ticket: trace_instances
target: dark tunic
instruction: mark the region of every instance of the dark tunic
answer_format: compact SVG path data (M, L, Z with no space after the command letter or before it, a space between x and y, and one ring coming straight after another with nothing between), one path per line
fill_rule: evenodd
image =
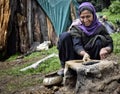
M94 34L90 36L88 36L81 30L77 27L73 26L70 31L71 32L65 32L60 35L59 38L58 44L59 56L62 67L64 67L66 61L70 60L81 59L84 57L80 56L80 51L81 51L85 50L90 56L91 59L100 59L99 53L101 48L106 47L108 47L108 45L111 49L111 53L113 50L113 41L109 34L108 33L106 29L102 24L97 30L98 31Z

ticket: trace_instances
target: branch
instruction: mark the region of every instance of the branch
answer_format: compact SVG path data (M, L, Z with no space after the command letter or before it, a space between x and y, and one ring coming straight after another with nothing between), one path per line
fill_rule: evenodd
M55 56L58 57L58 55L54 53L42 59L31 65L20 70L21 71L25 71L29 69L34 68L34 69L38 67L38 65L42 63L44 61L50 58Z

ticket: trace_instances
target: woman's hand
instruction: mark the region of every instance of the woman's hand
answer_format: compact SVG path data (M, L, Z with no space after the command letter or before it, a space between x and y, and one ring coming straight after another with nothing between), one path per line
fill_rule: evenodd
M90 57L88 53L85 53L83 57L83 61L86 62L86 61L90 61Z
M83 56L83 60L82 58L83 62L90 61L90 57L88 53L84 51L82 51L81 50L80 55Z
M108 54L109 54L107 49L106 48L102 48L100 51L100 59L102 60L106 58L107 58Z

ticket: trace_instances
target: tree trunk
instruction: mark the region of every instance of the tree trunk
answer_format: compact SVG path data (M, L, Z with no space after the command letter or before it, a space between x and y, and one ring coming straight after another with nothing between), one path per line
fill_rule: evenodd
M2 54L1 55L2 51L4 54L4 52L6 48L7 39L8 29L7 31L8 27L8 24L10 16L10 7L9 9L10 5L9 3L11 2L8 0L1 0L0 3L0 57Z

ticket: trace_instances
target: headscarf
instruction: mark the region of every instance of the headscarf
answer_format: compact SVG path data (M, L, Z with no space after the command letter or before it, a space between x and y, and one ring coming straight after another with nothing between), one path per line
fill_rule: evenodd
M82 29L84 33L85 33L89 36L94 34L97 30L98 27L101 26L101 23L98 21L95 9L93 5L89 2L85 2L83 3L79 6L79 10L80 12L82 8L83 9L85 7L86 7L91 10L94 18L93 17L93 21L91 25L89 26L85 26L82 24L76 25L81 29Z

